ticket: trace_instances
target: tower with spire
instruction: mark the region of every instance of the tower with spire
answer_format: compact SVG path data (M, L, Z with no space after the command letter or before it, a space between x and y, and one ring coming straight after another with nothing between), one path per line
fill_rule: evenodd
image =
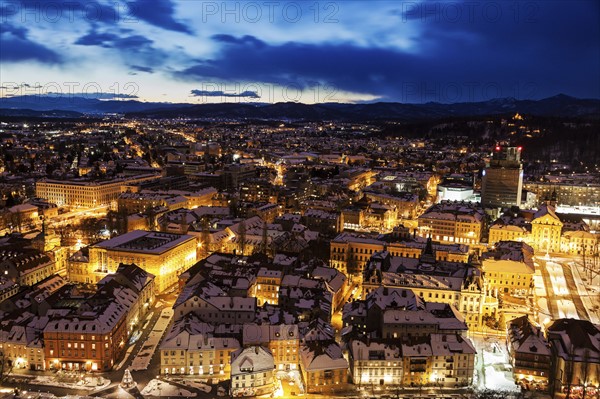
M426 245L421 254L420 259L421 263L435 265L436 261L436 255L435 251L433 247L433 243L430 235L427 239Z

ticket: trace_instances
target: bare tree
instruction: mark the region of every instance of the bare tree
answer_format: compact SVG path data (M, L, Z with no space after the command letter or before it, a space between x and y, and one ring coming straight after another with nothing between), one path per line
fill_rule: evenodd
M13 367L13 362L6 358L6 357L3 351L0 351L0 383L2 383L12 371Z

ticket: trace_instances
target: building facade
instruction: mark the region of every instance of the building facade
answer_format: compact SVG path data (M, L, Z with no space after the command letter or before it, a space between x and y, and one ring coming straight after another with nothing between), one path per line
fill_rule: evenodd
M119 178L105 181L74 180L66 181L62 180L44 179L36 182L36 196L47 200L60 206L69 206L89 208L104 205L110 205L112 201L116 201L121 192L122 185L133 184L158 178L158 175L150 174Z
M496 146L492 156L483 172L481 202L484 207L495 208L504 208L514 206L520 206L523 186L523 169L521 161L521 147L506 147Z
M157 277L155 284L158 292L162 292L178 282L178 276L191 266L196 263L198 242L195 236L158 232L152 232L140 230L136 230L94 245L89 248L89 259L76 262L77 267L87 269L84 273L71 276L74 281L85 283L96 283L110 273L115 273L120 263L134 264ZM77 276L81 276L85 281L76 280Z

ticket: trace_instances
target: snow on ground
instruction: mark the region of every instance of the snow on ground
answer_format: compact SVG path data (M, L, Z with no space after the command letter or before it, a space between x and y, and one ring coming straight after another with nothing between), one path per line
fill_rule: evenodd
M192 380L184 379L176 380L176 382L178 382L184 385L194 388L198 389L206 393L210 393L212 389L212 387L208 385L201 382Z
M536 297L545 297L546 295L546 290L544 285L543 278L539 270L538 269L533 277L535 292Z
M512 372L503 370L501 365L487 365L484 370L485 374L485 388L493 390L500 390L517 391L518 389L514 382Z
M141 392L141 395L146 396L169 396L190 397L194 397L198 395L189 391L163 381L152 379Z
M572 300L559 299L558 301L557 299L557 304L559 312L559 318L573 318L577 319L579 318L574 304Z
M558 264L553 262L547 262L546 264L548 273L549 273L553 291L555 295L566 295L570 292L567 287L562 267Z
M500 390L518 390L514 380L513 374L505 352L505 349L495 341L492 345L483 351L484 371L484 375L485 387L489 389Z
M504 344L503 339L498 337L474 337L473 342L478 353L477 357L476 366L477 371L476 374L478 376L476 384L479 389L487 389L517 391L519 390L514 381L512 370Z
M51 376L39 376L27 382L30 384L52 386L76 389L91 390L101 389L110 385L110 380L100 377L85 377L76 381L73 379L67 380L59 376L53 375Z
M145 344L137 355L135 356L130 369L134 371L146 370L159 344L161 339L167 328L173 315L173 310L169 308L163 310L160 317L159 317L145 342Z
M583 266L576 262L571 263L571 267L578 292L586 309L592 323L596 324L600 323L600 318L596 311L600 305L599 300L598 302L599 297L597 292L598 288L595 284L590 284L589 279L585 284L582 278L582 274L585 275L583 271ZM591 282L597 282L597 278L596 278Z

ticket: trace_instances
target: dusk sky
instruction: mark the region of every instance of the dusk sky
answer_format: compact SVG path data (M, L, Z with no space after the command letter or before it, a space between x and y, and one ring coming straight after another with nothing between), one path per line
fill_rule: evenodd
M560 93L583 98L600 98L600 3L596 1L468 1L464 2L372 1L237 1L233 2L150 0L120 1L28 0L0 0L1 33L0 38L1 84L3 96L48 93L86 93L88 97L136 98L143 101L196 102L273 101L330 102L398 101L411 103L480 101L500 97L539 99Z

